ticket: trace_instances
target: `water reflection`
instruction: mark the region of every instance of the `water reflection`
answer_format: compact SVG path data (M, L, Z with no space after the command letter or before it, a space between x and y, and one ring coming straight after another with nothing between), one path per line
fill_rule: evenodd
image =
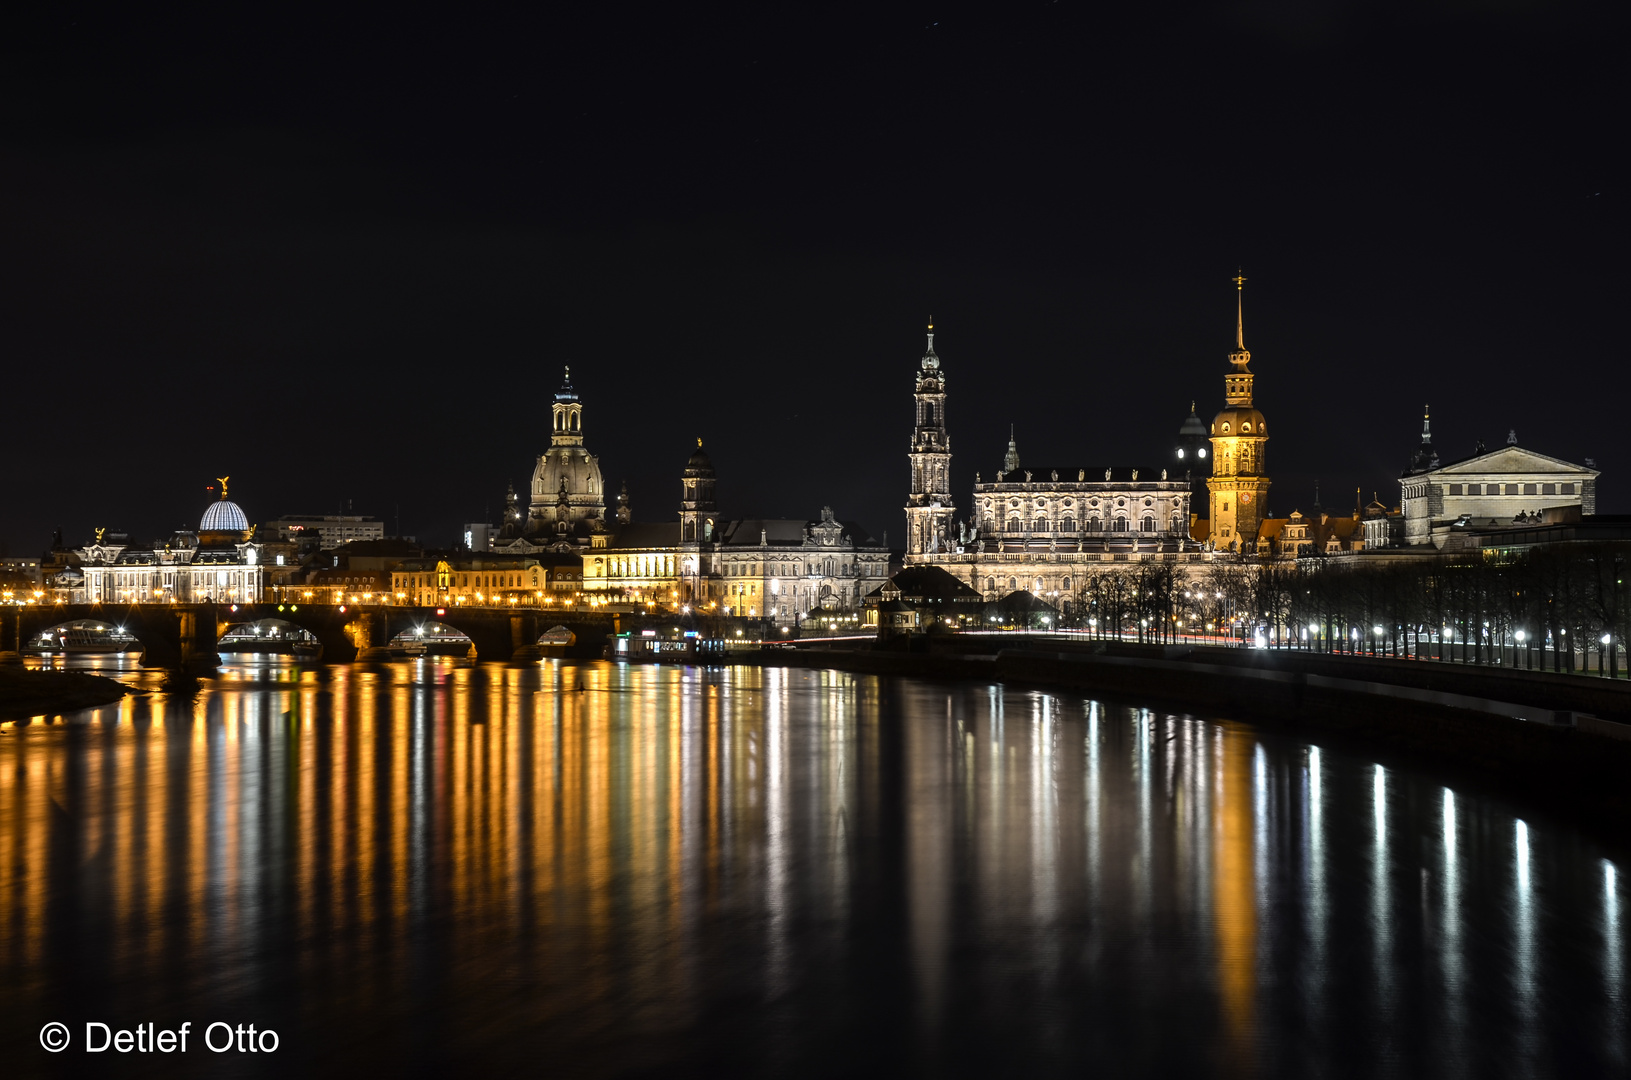
M1615 858L1575 834L1408 771L1233 724L1000 687L879 680L827 672L547 664L528 670L433 661L313 672L257 659L183 693L130 670L143 695L63 721L6 727L0 757L0 1046L23 1053L44 1021L253 1020L283 1033L276 1073L523 1071L772 1073L884 1070L957 1074L1082 1072L1263 1075L1608 1073L1625 1066L1623 888ZM174 1073L214 1062L131 1060L120 1068ZM69 1056L29 1066L73 1068Z

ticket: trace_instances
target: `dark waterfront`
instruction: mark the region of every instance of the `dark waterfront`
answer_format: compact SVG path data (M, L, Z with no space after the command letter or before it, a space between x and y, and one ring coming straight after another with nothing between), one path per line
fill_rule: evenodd
M184 697L132 673L152 693L56 722L4 726L0 750L0 1042L10 1075L287 1074L948 1074L1583 1076L1628 1072L1625 852L1435 777L1244 724L1092 703L1070 694L777 669L700 669L547 662L535 670L434 661L301 672L273 661L229 666ZM85 1022L172 1027L193 1022L188 1054L84 1053ZM277 1030L277 1054L211 1054L198 1032L215 1019ZM74 1043L58 1056L39 1048L41 1026L66 1022Z

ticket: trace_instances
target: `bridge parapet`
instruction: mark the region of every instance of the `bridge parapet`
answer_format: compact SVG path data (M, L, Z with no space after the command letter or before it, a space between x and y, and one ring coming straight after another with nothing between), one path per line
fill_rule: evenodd
M300 605L271 603L229 605L168 603L122 605L100 604L17 606L0 614L0 652L20 652L21 647L51 626L78 620L98 620L122 627L143 646L143 666L198 673L219 667L218 639L232 625L274 618L309 631L323 648L322 663L350 663L359 659L382 658L382 651L399 634L437 621L469 636L481 662L535 662L541 657L537 639L552 626L563 625L576 635L580 652L596 656L620 620L612 613L558 613L545 610L504 608Z

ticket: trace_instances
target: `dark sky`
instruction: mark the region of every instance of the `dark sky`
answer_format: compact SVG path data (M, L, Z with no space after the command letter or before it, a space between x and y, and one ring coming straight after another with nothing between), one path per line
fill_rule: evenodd
M1453 459L1516 428L1524 446L1602 468L1600 510L1631 512L1625 425L1627 256L1625 27L1567 3L1239 3L1202 12L1173 5L1006 3L973 15L951 7L751 6L708 13L607 4L604 21L396 8L349 16L215 9L37 13L0 34L0 333L8 386L0 538L14 553L42 550L58 524L74 544L102 524L149 537L196 521L221 473L253 520L353 505L434 543L499 507L507 480L523 486L548 438L548 406L566 362L585 401L587 437L610 485L626 479L638 519L673 517L680 469L699 435L714 456L727 515L816 516L822 505L902 538L912 380L931 313L948 379L957 491L997 466L1012 422L1024 460L1043 465L1164 464L1192 397L1206 416L1220 407L1238 264L1247 273L1246 335L1271 431L1272 512L1308 507L1318 478L1328 506L1395 487L1430 401L1440 453Z

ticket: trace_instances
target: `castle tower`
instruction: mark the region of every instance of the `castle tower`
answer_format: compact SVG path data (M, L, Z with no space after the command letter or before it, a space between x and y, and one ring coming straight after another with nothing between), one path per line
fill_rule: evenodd
M1214 470L1207 482L1210 500L1211 536L1214 550L1254 552L1266 509L1270 481L1266 473L1266 424L1262 414L1253 405L1253 374L1249 368L1250 355L1243 342L1243 275L1237 273L1237 329L1236 348L1228 355L1231 368L1225 377L1226 405L1213 419L1209 432Z
M907 562L916 561L948 550L952 538L954 505L950 490L949 473L951 453L945 422L945 381L933 344L933 321L928 326L928 347L921 360L915 386L916 418L909 456L911 471L911 487L907 507Z

